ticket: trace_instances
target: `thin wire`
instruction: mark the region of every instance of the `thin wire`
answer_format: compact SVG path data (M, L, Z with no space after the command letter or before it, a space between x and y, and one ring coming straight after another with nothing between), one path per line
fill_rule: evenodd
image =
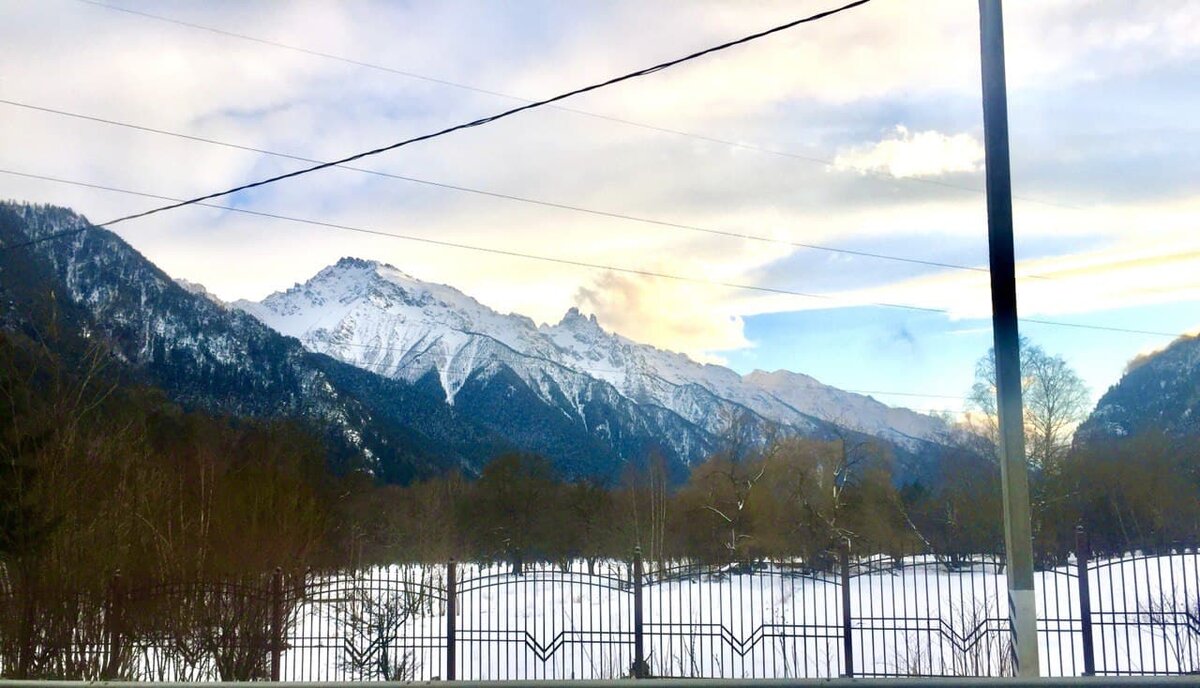
M1097 325L1074 323L1068 322L1026 318L1020 318L1019 321L1023 323L1027 323L1061 327L1106 331L1130 333L1148 334L1177 337L1192 336L1187 333L1182 333L1170 334L1163 332L1137 330Z
M338 165L339 168L397 180L507 200L606 217L733 238L785 245L793 247L896 262L983 273L989 273L988 268L821 245L711 228L596 209L434 181L348 165ZM0 98L0 104L162 135L223 147L309 163L320 163L316 159L145 126ZM1029 274L1020 277L1034 279L1054 279L1047 275Z
M767 286L727 282L641 269L593 263L571 259L454 242L333 223L204 202L190 203L200 206L333 229L386 237L446 247L586 268L743 290L832 301L841 301L850 306L871 306L941 314L950 314L949 309L883 302L858 301L832 295L803 292ZM177 200L171 197L36 174L0 169L0 173L16 176L161 200ZM1021 318L1020 322L1085 329L1176 338L1187 334L1035 319ZM80 233L100 225L88 225L0 248L2 252L40 243L49 238L56 238Z
M488 89L359 60L308 48L257 37L141 11L108 4L94 0L76 0L81 3L234 38L365 68L473 92L526 103L535 102L526 98ZM838 168L836 160L775 149L636 121L586 110L558 105L549 105L551 109L649 130L755 152L810 162L834 169ZM882 180L924 184L984 195L986 189L919 177L901 177L878 171L867 171L860 173ZM1083 206L1014 195L1014 200L1054 207L1077 210L1086 210Z
M107 221L96 226L110 227L116 224L212 199L259 187L379 154L420 142L434 139L455 132L481 126L533 109L630 80L655 73L686 62L834 15L865 4L872 0L855 0L848 4L752 34L649 67L513 108L499 113L460 124L338 159L233 187L222 191L211 193Z

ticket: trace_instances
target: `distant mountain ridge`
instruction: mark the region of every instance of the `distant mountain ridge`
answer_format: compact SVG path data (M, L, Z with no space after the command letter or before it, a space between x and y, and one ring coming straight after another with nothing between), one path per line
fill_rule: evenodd
M661 350L603 330L595 319L571 308L559 323L538 325L523 315L498 313L450 286L425 283L387 264L347 257L288 290L270 295L261 302L238 301L231 305L250 313L277 331L298 338L307 348L388 377L412 381L433 372L440 379L448 402L453 404L464 381L495 364L505 364L550 404L562 393L571 412L579 416L580 390L599 381L635 404L660 406L715 435L726 433L732 420L751 413L808 435L821 435L823 425L831 422L902 445L915 446L942 438L948 429L941 420L904 409L891 408L867 396L844 392L797 373L756 371L744 377L723 366L698 363L681 354Z

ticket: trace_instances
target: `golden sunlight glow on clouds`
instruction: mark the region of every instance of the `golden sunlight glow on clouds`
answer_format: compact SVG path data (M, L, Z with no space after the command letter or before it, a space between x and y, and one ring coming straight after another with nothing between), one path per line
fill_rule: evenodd
M660 279L605 273L594 280L592 284L578 289L575 299L582 311L594 313L602 326L639 342L649 342L668 350L688 352L694 358L703 362L720 363L722 359L708 352L738 349L751 345L743 333L743 321L721 302L725 288L677 282L667 283Z
M1161 303L1200 301L1200 251L1154 253L1152 249L1140 249L1132 241L1086 253L1021 263L1018 287L1021 313L1028 316L1081 313ZM985 274L949 272L909 280L878 289L862 290L841 295L848 302L882 301L947 309L954 318L990 318L989 284Z

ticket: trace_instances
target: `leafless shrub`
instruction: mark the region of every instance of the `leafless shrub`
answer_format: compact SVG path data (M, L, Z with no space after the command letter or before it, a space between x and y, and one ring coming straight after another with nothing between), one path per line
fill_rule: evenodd
M96 680L104 677L106 665L109 659L102 604L96 597L35 584L18 587L15 595L11 589L0 592L0 673L8 678L27 679L73 679Z
M341 668L356 680L408 681L416 679L422 664L414 651L404 647L404 637L417 634L412 628L421 616L432 611L435 600L424 585L405 583L398 589L381 589L371 586L369 582L359 581L350 587L343 600L336 605L333 613L343 634Z
M273 601L270 584L261 577L255 576L224 582L194 582L146 587L126 595L121 604L121 631L125 643L132 647L137 660L129 670L130 678L154 680L190 681L220 680L225 681L259 680L269 678L271 649L274 637ZM279 594L281 633L286 638L298 600L294 593L283 590Z
M939 619L939 625L929 631L930 637L925 639L911 632L898 632L895 648L895 672L902 675L919 676L939 675L952 676L1014 676L1015 664L1011 639L1006 630L998 631L992 628L990 612L994 606L986 599L976 601L964 609L952 608L949 620Z
M1190 599L1173 588L1169 593L1163 592L1158 599L1140 607L1139 620L1150 626L1151 631L1162 640L1168 656L1175 664L1169 671L1187 674L1200 674L1200 597Z

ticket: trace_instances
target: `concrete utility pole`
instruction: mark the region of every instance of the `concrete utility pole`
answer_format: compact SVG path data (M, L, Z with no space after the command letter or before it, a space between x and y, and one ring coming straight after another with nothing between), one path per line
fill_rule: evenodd
M999 443L1002 479L1010 622L1018 677L1038 677L1039 671L1028 472L1025 454L1016 286L1002 15L1001 0L980 0L981 54L990 268L999 424Z

